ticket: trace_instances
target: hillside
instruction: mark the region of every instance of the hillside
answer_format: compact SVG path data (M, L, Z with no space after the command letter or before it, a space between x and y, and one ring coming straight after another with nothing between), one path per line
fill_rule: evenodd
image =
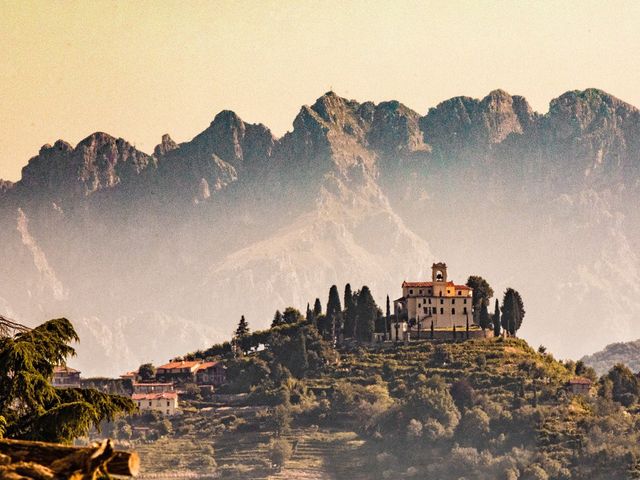
M344 98L331 91L301 108L292 122L292 130L277 139L265 125L248 123L226 109L190 141L177 143L166 133L153 152L142 152L126 140L99 131L74 144L54 139L29 160L18 182L2 182L0 192L0 304L4 314L31 325L62 314L74 320L83 339L75 365L87 375L119 373L145 361L159 361L189 349L203 347L226 336L242 313L257 327L266 327L274 310L284 304L304 308L327 284L369 284L381 304L387 294L395 298L402 280L423 280L433 260L447 261L457 279L484 271L499 292L517 278L524 296L531 299L525 335L564 357L576 358L617 341L640 337L640 327L634 320L640 312L640 260L637 256L640 220L637 210L640 156L640 114L638 109L599 89L566 92L550 102L548 113L535 113L524 97L496 89L483 98L455 97L419 113L394 100L377 103ZM156 340L152 346L142 333L158 327L177 334L169 341ZM118 360L109 353L116 350L124 352ZM98 365L94 358L112 358Z
M571 479L638 478L636 431L632 427L638 419L638 408L625 408L605 397L568 396L564 383L574 375L574 363L564 364L555 360L552 355L534 352L523 340L499 338L436 345L426 341L403 346L372 347L340 352L340 361L301 378L284 378L272 384L278 362L267 364L272 373L252 387L253 393L246 404L188 412L172 421L172 432L153 442L134 443L143 460L143 478L161 477L178 472L234 479L275 479L286 478L371 480L396 478L487 479ZM284 439L294 449L279 471L271 469L274 438ZM269 354L265 352L243 359L246 366ZM264 396L273 387L276 397Z
M608 345L602 350L593 354L584 356L581 360L586 364L594 368L599 375L603 374L616 364L620 363L625 365L635 372L640 372L640 340L629 342L621 342Z

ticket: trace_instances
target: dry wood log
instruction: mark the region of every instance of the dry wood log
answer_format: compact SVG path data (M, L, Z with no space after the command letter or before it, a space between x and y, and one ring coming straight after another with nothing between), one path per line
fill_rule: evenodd
M93 472L104 466L109 474L123 476L137 476L140 468L139 456L134 452L115 451L111 442L107 440L101 444L88 447L79 447L41 442L36 442L17 440L0 439L0 454L10 457L12 462L27 462L42 465L58 473L64 474L72 470L87 472Z

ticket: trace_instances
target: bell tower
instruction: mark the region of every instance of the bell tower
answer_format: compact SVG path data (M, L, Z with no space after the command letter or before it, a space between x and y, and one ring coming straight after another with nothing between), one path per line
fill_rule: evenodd
M447 268L446 263L439 262L441 263L434 263L432 266L432 280L433 284L447 284Z

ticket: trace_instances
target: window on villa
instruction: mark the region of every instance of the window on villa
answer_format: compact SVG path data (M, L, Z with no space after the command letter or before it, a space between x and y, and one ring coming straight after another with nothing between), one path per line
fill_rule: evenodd
M428 294L431 295L432 294L432 290L428 290Z
M440 297L442 297L442 291L440 291L439 294Z
M463 302L465 305L467 303L467 299L464 299Z
M411 294L413 294L413 290L411 288L409 292Z
M441 314L444 314L444 308L441 308L440 311Z
M422 294L423 292L422 288L421 290L420 288L419 293Z
M442 299L440 299L440 304L443 304L444 302L444 300Z
M431 304L431 300L429 297L428 303Z
M171 406L170 405L170 403L168 400L167 402L167 407Z
M461 296L462 294L463 293L459 290L457 293L458 296Z
M452 308L452 314L455 314L455 308Z
M428 307L424 307L423 309L423 313L426 314L428 314Z
M467 307L464 307L463 309L463 313L466 314L467 314Z
M455 298L452 299L452 304L455 304Z
M149 401L149 407L153 406L152 405L152 401Z

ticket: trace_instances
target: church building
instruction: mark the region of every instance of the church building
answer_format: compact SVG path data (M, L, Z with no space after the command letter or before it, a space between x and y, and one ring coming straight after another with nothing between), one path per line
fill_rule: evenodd
M432 282L410 282L404 281L402 285L402 297L394 301L394 310L397 318L401 321L407 321L411 324L420 324L420 330L429 330L432 321L435 328L452 328L455 324L457 328L465 328L467 324L473 325L472 297L473 290L465 285L458 285L447 279L447 267L445 263L433 263L432 268Z

